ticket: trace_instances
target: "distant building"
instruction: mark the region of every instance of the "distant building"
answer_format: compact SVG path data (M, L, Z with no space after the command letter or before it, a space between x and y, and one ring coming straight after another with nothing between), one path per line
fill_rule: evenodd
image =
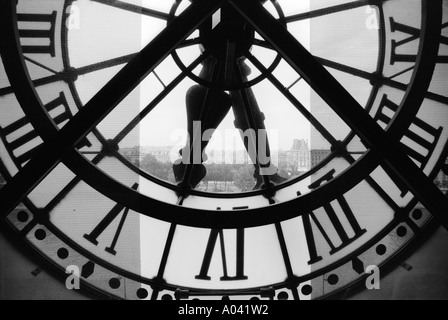
M330 155L331 151L322 149L310 150L308 141L303 139L295 139L290 150L284 151L271 150L271 162L281 169L293 172L307 171L318 164ZM124 148L120 150L120 153L133 163L140 163L146 155L151 155L158 161L162 163L172 163L171 155L173 150L173 146L153 146L139 147L137 146L132 148ZM208 158L206 164L252 164L251 158L246 150L219 150L211 149L205 151Z
M444 190L448 189L448 169L441 171L437 176L436 180L435 181L439 186L440 188ZM445 162L445 167L448 168L448 158Z
M311 150L311 167L317 166L318 164L324 160L331 154L331 150L321 149L313 149L315 150Z
M246 150L218 150L210 149L212 150L206 151L207 159L206 163L209 164L246 164L250 163L249 155Z
M308 141L296 139L293 143L291 150L278 153L278 165L280 169L283 169L296 172L299 171L308 171L311 167L310 151Z
M153 156L156 160L162 163L170 163L171 159L170 155L173 148L171 147L161 146L163 147L144 147L143 150L144 154Z
M162 163L171 163L170 153L171 154L172 147L134 147L132 148L124 148L120 150L120 153L130 161L134 163L139 163L143 160L146 155L150 155L154 157L158 161Z
M135 147L131 148L124 148L120 149L120 153L128 160L133 163L136 164L140 163L143 159L144 155L145 155L142 147Z

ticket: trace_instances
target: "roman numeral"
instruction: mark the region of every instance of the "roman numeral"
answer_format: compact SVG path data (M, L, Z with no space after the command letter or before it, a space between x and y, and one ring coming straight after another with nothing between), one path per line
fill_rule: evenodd
M96 246L98 245L98 239L105 231L115 219L119 216L122 211L123 213L118 226L111 244L111 245L104 250L112 255L116 255L117 253L115 249L120 236L129 213L130 209L125 207L120 204L116 204L112 209L101 221L94 229L90 234L85 234L84 238ZM137 190L139 186L137 183L133 185L132 189Z
M422 169L424 169L428 163L438 143L444 128L435 128L426 122L416 117L404 136L406 138L402 140L402 145L405 151L412 160ZM397 113L399 106L389 99L387 95L385 95L382 100L380 106L374 119L380 124L387 126L391 123L393 116ZM408 188L395 176L391 176L402 193L403 198L408 192Z
M341 243L342 244L336 245L329 234L330 230L325 228L314 212L302 216L303 224L307 241L310 258L309 264L311 265L320 261L323 259L318 252L312 222L313 222L325 240L330 249L330 254L333 255L343 249L366 233L366 230L361 227L347 201L344 196L339 196L336 200L343 214L349 225L344 226L334 206L330 202L323 206L326 215L331 225L336 233L333 237L333 240L336 236ZM330 181L334 178L335 170L332 170L321 178L308 187L313 190ZM354 235L350 237L349 232L354 233Z
M244 243L245 233L244 229L237 229L236 232L236 275L232 277L228 275L227 261L226 254L224 233L223 230L212 230L210 234L204 257L200 272L195 278L201 280L211 280L211 276L208 276L209 270L217 242L219 237L223 270L223 276L219 279L222 281L229 281L244 280L248 278L248 277L244 275Z
M427 164L436 147L441 135L443 128L435 128L419 118L416 117L409 129L405 132L406 141L402 143L408 155L423 169ZM378 111L375 117L376 121L387 126L391 123L393 117L392 114L395 115L399 108L398 105L388 99L387 94L383 98ZM424 134L417 134L412 128L419 129L417 130Z
M17 166L21 167L32 158L37 151L41 144L42 143L34 143L39 136L37 132L34 130L29 131L27 127L31 125L27 117L24 117L1 129L1 133L4 138L6 146L14 159ZM60 125L72 118L72 114L70 110L65 96L62 91L57 98L45 105L45 109L52 118L56 125ZM83 147L91 144L85 138L79 147ZM29 147L28 144L33 145L33 147ZM63 112L58 112L59 109ZM58 114L54 116L51 114L57 114Z
M399 49L403 46L412 42L420 38L421 33L420 29L397 22L391 16L390 20L391 30L394 33L398 32L406 34L408 37L400 41L392 40L392 44L391 63L392 65L398 62L410 62L415 63L417 58L417 53L413 54L406 54L398 53ZM443 56L439 55L437 62L440 63L448 63L448 56ZM440 42L442 44L448 45L448 37L442 35ZM447 28L448 24L442 25L442 29Z
M55 11L50 14L17 14L19 25L19 36L22 41L22 49L25 54L48 54L54 57L55 55L55 31L57 12ZM29 28L28 23L33 23L33 29Z

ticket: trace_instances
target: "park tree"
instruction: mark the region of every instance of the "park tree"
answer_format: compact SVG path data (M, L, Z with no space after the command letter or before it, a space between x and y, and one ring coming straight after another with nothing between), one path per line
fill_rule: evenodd
M253 189L255 185L254 172L254 166L250 165L244 165L236 171L233 178L235 186L243 192L245 192L249 191Z
M214 187L212 191L215 192L219 191L218 188L218 183L220 180L219 167L220 166L216 164L206 165L207 173L206 178L205 178L208 184L208 182L212 182L214 183ZM208 190L208 185L207 188Z
M155 177L165 181L169 181L173 179L174 175L172 176L169 174L173 171L170 164L165 164L160 162L153 156L149 154L148 154L146 155L145 155L140 164L140 168Z

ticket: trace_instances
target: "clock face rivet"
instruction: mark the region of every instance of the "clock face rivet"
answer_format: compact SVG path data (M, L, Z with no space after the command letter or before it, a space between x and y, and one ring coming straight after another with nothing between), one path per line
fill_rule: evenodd
M288 293L283 291L284 292L280 292L277 297L279 301L280 300L288 300L289 296Z
M144 300L142 299L146 299L148 296L148 291L146 290L147 289L141 288L139 289L138 289L136 293L138 298Z
M405 237L407 235L407 231L408 232L406 227L402 226L398 228L397 231L397 235L400 237Z
M19 211L17 215L18 222L19 221L23 223L28 221L29 217L29 216L28 212L24 211Z
M35 235L36 239L41 241L45 239L47 234L46 235L46 231L42 229L39 229L35 231Z
M422 219L423 215L422 211L419 209L415 210L414 211L412 214L412 216L415 220L419 220Z
M385 254L387 251L387 249L385 245L381 244L382 245L378 245L376 249L377 254L381 256Z
M109 280L109 286L113 289L117 289L121 286L121 282L120 279L116 278L113 278Z
M63 260L67 258L68 258L69 254L69 251L65 248L60 248L59 250L58 248L57 254L59 258Z
M339 281L339 277L337 275L333 274L329 276L327 280L330 285L336 285Z
M313 291L313 290L312 286L308 285L304 285L301 290L302 294L306 296L310 295Z

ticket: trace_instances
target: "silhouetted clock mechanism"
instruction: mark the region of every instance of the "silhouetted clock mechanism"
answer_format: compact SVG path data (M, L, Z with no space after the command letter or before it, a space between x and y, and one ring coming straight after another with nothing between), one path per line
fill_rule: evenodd
M303 300L348 296L352 289L364 286L371 266L390 267L436 222L448 228L448 201L433 180L447 170L448 98L446 94L448 6L443 0L322 0L312 1L278 0L72 1L0 0L1 75L0 80L0 170L7 182L0 191L0 222L54 270L64 276L68 267L79 267L82 289L90 289L112 299L191 299ZM224 130L238 132L227 145Z

